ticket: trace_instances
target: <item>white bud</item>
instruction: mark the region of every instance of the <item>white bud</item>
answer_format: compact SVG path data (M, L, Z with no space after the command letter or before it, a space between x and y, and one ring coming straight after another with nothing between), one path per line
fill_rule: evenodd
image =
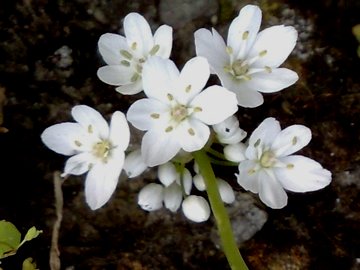
M229 204L233 203L235 199L235 195L233 190L231 186L225 181L223 179L217 178L217 182L219 191L222 201L228 204Z
M204 191L206 188L206 186L202 175L201 174L197 174L193 177L193 181L196 188L200 191Z
M245 144L241 143L236 143L238 144L231 144L224 147L224 154L226 159L230 161L239 163L240 162L246 159L245 154L246 148L247 148Z
M201 222L207 221L210 215L210 208L208 203L203 197L194 195L190 195L183 201L182 205L182 209L184 214L188 219L198 223Z
M166 208L173 212L176 212L180 206L182 201L182 192L181 188L178 184L174 182L169 186L164 189L164 203Z
M141 207L143 209L147 211L154 211L159 209L162 208L163 194L163 186L159 184L151 183L147 185L140 191L140 192L138 196L138 203Z
M178 174L176 170L176 168L174 164L170 162L166 162L168 163L163 164L158 167L158 177L161 183L166 187L170 185L178 178Z

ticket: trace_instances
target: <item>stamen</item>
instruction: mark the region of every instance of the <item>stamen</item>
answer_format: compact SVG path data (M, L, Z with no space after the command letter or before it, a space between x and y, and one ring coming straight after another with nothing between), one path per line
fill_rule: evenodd
M249 169L248 172L248 174L251 175L255 173L256 171L256 170L252 168L253 169Z
M185 90L186 93L189 93L191 89L191 85L188 85Z
M150 51L149 54L153 56L154 55L159 51L160 47L159 45L155 45Z
M191 128L190 129L189 127L188 132L191 136L194 136L195 135L195 131Z
M134 41L131 45L131 49L134 50L136 50L137 46L137 43L135 42Z
M297 142L297 138L295 135L292 140L292 145L295 145Z
M241 77L247 81L251 80L253 78L249 75L244 75Z
M139 61L139 63L144 63L146 60L143 58L141 58L137 61Z
M288 169L293 169L294 168L294 164L290 164L292 163L286 165L287 170Z
M228 46L226 47L226 51L230 56L233 52L233 51L232 47Z
M131 82L133 82L133 83L137 81L139 78L140 80L140 75L138 73L134 73L132 77L131 78Z
M169 92L167 95L168 100L171 101L174 99L173 94L172 96Z
M136 65L136 70L138 73L142 73L142 66L139 64Z
M170 132L174 129L172 128L174 127L170 126L166 128L165 131L166 132Z
M124 66L129 67L130 66L130 62L126 60L122 60L120 63Z
M272 68L268 66L265 66L264 68L266 72L271 73L272 72Z
M131 58L133 57L131 53L125 50L120 50L120 54L124 57L129 60L133 59Z
M92 125L88 125L88 131L87 129L88 133L92 134L90 133L93 133L93 129Z
M196 107L192 110L195 112L202 112L202 108L200 107Z
M261 57L265 56L267 54L267 50L264 50L260 52L259 55Z
M80 141L76 140L74 142L76 146L81 147L82 145L82 143Z
M242 39L244 40L248 39L249 33L249 31L245 31L242 35Z
M259 145L261 141L261 139L259 139L254 143L254 147L260 146Z
M160 114L156 113L153 113L149 116L151 116L151 118L155 119L159 119L160 118Z

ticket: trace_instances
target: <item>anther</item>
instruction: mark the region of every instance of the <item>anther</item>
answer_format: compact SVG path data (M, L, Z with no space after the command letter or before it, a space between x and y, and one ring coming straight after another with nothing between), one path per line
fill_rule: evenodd
M125 58L129 60L133 59L132 58L132 54L125 50L120 50L120 54Z
M160 47L159 45L155 45L150 51L149 54L153 56L154 55L159 51Z
M124 66L129 67L130 66L130 62L126 60L122 60L120 63Z
M249 31L245 31L242 35L242 39L244 40L248 39L249 33Z

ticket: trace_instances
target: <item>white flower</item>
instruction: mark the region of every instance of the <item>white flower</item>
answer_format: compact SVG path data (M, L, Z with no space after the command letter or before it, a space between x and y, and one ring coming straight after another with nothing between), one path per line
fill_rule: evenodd
M270 27L258 33L261 22L261 11L257 6L251 5L247 5L240 12L237 18L233 20L229 28L227 42L227 46L219 34L214 28L211 32L205 29L200 29L195 32L195 42L197 55L206 57L208 60L213 72L219 77L223 86L237 94L238 105L245 107L257 107L263 103L263 98L260 92L267 93L277 92L293 84L297 81L298 77L296 73L286 68L278 68L285 60L294 48L297 38L297 32L293 27L280 25Z
M239 127L239 122L237 118L233 115L231 116L220 123L212 126L216 134L216 136L220 143L227 144L234 144L238 143L242 140L247 136L247 133Z
M195 222L203 222L207 220L210 216L211 211L208 203L203 197L194 195L190 195L183 201L182 205L182 209L185 216L189 219Z
M115 90L122 94L130 95L138 93L143 89L142 82L142 67L149 57L155 55L169 59L172 47L172 28L166 25L159 26L153 37L149 24L142 15L135 13L129 13L124 20L124 27L125 37L115 34L107 33L101 36L98 43L99 51L107 65L99 69L97 73L99 79L108 84L118 86Z
M206 143L210 134L209 125L214 125L224 120L237 111L236 97L233 93L219 86L211 86L201 92L210 75L208 63L205 58L199 57L194 58L187 62L180 73L174 63L170 60L152 56L143 66L143 78L144 92L149 97L136 101L129 109L127 115L128 120L137 128L146 132L143 138L141 147L142 155L146 164L153 166L165 163L171 159L182 149L187 152L199 151Z
M258 193L261 200L268 206L276 209L284 207L287 203L287 195L285 190L296 192L301 192L314 191L323 188L329 184L331 180L331 173L322 167L318 162L306 157L292 154L307 145L311 139L311 133L310 129L302 125L293 125L281 131L279 122L272 118L267 118L255 129L250 138L248 147L245 153L246 159L240 163L239 168L238 183L244 188L254 193Z
M110 123L110 128L102 116L95 110L90 107L83 105L74 106L71 113L76 122L69 122L57 124L49 127L41 134L41 138L44 144L52 150L60 154L71 156L66 162L63 176L70 175L80 175L88 172L85 183L85 192L86 200L91 209L95 210L101 207L108 201L115 189L124 163L125 151L129 143L130 134L128 125L125 117L123 113L118 111L113 114Z

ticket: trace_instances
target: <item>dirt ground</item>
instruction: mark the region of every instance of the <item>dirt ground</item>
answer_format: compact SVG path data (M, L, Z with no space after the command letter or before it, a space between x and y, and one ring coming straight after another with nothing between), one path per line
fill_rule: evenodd
M358 43L351 31L353 26L360 23L360 1L295 1L260 1L208 0L186 1L157 0L149 1L95 0L19 0L0 2L0 108L2 123L0 138L1 159L0 168L0 219L12 221L23 234L33 225L44 231L38 238L24 245L15 256L3 260L0 266L7 270L21 269L21 262L28 257L33 257L41 269L48 269L52 230L55 219L53 173L63 169L65 158L50 151L41 143L40 134L48 126L65 121L71 121L70 110L75 104L86 104L99 110L107 119L116 110L126 111L128 106L139 97L122 96L96 78L96 70L104 64L97 50L97 42L101 34L108 32L117 33L122 32L122 20L127 13L135 11L145 16L154 28L165 23L174 27L174 45L171 57L180 67L194 54L193 32L200 27L216 27L224 36L229 23L246 3L258 3L264 12L262 28L276 24L293 25L299 32L298 44L285 65L298 73L301 79L294 85L279 93L265 95L265 105L255 109L239 109L237 114L241 127L250 133L264 118L272 116L280 120L283 127L294 124L303 124L312 129L313 140L301 153L316 160L333 173L333 183L321 191L302 194L289 193L289 205L282 210L272 210L263 206L256 196L245 194L241 187L237 188L238 197L251 211L229 208L235 229L248 224L256 228L239 240L241 251L250 269L321 269L360 269L360 78L360 59L356 53ZM59 242L62 269L228 269L225 257L217 247L213 220L198 225L185 219L181 212L173 214L165 210L149 213L140 209L136 202L138 192L145 183L155 180L155 172L150 171L140 178L129 180L123 176L111 201L98 211L91 211L85 203L83 189L83 177L71 177L63 184L64 206ZM232 173L221 172L231 184L236 180ZM256 223L255 217L238 218L250 213L263 219L263 223Z

